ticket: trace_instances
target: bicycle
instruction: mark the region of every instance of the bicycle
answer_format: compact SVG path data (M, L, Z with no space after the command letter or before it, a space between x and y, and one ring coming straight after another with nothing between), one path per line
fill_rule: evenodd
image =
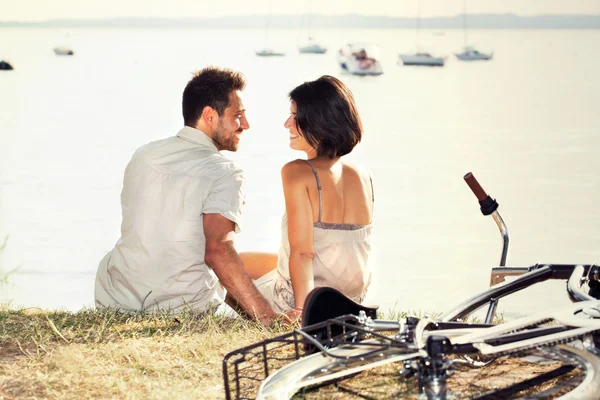
M457 385L451 383L453 371L465 365L482 370L493 368L499 356L512 361L533 360L535 366L550 362L533 376L503 384L498 387L460 395L480 399L511 398L524 395L529 398L600 399L600 265L536 264L523 268L505 266L509 241L508 230L498 211L498 202L486 194L472 174L468 173L463 177L478 199L482 214L492 216L502 234L503 242L500 265L491 270L491 288L469 299L434 319L411 317L402 318L396 321L377 319L377 308L364 306L353 302L333 288L317 288L307 297L302 318L302 328L231 352L222 360L226 399L288 399L295 395L307 397L329 386L346 397L369 398L415 395L428 400L443 400L456 397ZM532 285L550 279L565 280L572 305L558 310L546 311L500 324L493 323L499 300ZM362 374L400 364L399 371L387 370L393 382L371 388L353 388L343 384L351 380L367 382L373 379ZM483 323L464 322L476 311L487 305L488 309ZM406 391L398 391L400 384L406 384ZM516 277L513 281L505 282L507 275Z

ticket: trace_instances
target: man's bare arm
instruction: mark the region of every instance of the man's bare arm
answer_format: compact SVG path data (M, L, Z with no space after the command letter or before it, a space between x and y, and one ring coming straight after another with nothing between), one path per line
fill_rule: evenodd
M230 295L237 300L240 307L250 316L268 325L277 315L255 286L245 270L239 256L234 247L233 241L235 229L235 223L219 214L204 214L203 221L206 241L205 256L205 261L213 270Z

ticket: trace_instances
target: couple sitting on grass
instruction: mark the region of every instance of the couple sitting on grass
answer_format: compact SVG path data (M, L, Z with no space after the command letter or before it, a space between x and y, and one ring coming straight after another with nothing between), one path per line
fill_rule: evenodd
M279 253L237 253L234 247L234 234L240 231L244 191L244 172L222 154L222 150L236 151L245 130L249 128L241 93L246 83L242 75L227 69L208 67L198 72L188 83L183 93L182 109L185 126L174 136L147 144L136 151L126 169L121 197L122 207L121 238L99 264L95 286L96 306L136 311L165 309L176 310L184 306L203 312L225 302L250 317L267 325L277 319L298 320L307 295L313 288L323 286L333 287L359 303L364 299L371 277L368 265L373 207L373 189L370 174L364 169L343 159L361 141L362 125L351 91L337 78L326 76L300 85L290 92L290 114L284 124L290 135L290 148L306 153L306 159L298 159L284 165L281 172L286 210L282 222L282 238Z

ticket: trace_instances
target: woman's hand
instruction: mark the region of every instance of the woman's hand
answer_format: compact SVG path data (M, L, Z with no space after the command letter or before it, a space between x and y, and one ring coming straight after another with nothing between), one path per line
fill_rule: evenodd
M286 312L279 315L276 321L281 324L285 327L292 329L300 327L301 323L302 313L302 307L296 307L298 308L291 309Z
M302 315L302 311L303 311L302 307L297 307L287 311L285 314L287 316L293 321L295 321L298 325L301 323Z

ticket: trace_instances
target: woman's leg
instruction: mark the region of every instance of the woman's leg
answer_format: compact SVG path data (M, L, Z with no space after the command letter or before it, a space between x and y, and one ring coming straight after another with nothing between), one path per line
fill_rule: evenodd
M239 253L239 254L245 268L251 279L255 280L275 269L277 266L277 255L273 253L245 252Z

